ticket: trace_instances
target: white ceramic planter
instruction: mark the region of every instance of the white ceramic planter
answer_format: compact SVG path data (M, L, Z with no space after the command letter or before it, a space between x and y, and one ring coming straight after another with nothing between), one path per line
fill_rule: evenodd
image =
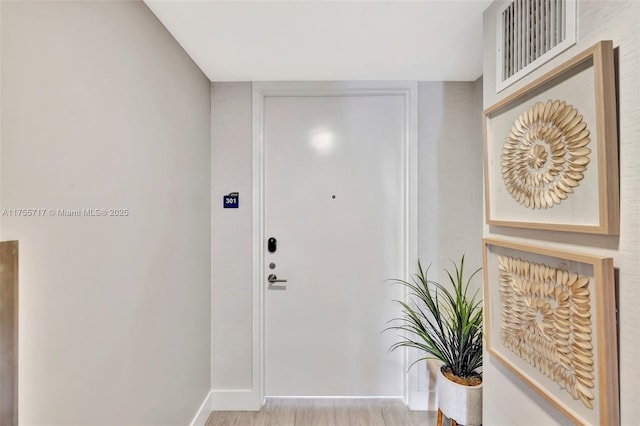
M482 384L475 386L464 386L451 381L444 376L440 370L437 379L437 399L438 407L447 418L455 420L458 424L470 426L482 425Z

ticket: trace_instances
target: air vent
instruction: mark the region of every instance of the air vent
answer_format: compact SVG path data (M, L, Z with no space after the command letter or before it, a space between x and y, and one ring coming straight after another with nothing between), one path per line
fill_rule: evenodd
M577 0L512 0L499 10L498 16L497 59L497 91L502 90L571 46L576 43L576 14Z

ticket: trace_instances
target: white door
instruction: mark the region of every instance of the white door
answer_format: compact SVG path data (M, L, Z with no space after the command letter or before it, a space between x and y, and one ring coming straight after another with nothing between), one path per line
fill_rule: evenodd
M267 96L264 100L264 276L272 275L288 281L274 283L265 288L265 396L403 396L404 365L401 351L388 354L388 348L396 339L394 333L381 333L388 320L398 315L398 308L391 300L402 299L402 289L384 280L403 276L405 207L404 150L406 134L406 110L404 96L377 94L354 96ZM274 252L269 251L268 238L276 239Z

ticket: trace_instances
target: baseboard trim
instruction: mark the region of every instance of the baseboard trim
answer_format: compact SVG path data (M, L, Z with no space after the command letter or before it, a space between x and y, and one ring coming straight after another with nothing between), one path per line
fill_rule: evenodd
M212 390L208 393L191 422L189 426L204 426L210 415L211 411L217 410L226 411L259 411L263 404L256 392L246 388L246 390ZM415 399L408 404L411 410L433 410L433 392L424 392L424 396ZM322 397L303 397L297 396L294 398L357 398L380 399L402 399L402 396L344 396L338 397L334 396Z
M212 399L211 397L212 402L211 406L213 410L238 411L259 411L263 404L262 398L260 396L256 391L250 389L230 390L217 390L215 389L211 391Z
M373 396L363 395L357 396L352 395L340 396L330 395L308 396L302 396L292 395L290 396L267 396L267 398L272 399L367 399L402 400L405 398L401 395L393 396Z
M434 399L433 392L425 391L415 391L410 394L408 404L409 409L413 411L433 411L433 405L432 400Z
M426 371L422 372L421 368L417 368L412 372L409 373L414 375L410 377L410 391L408 392L407 405L411 411L433 411L437 410L436 403L436 396L435 392L436 384L436 378L438 373L439 363L437 366L435 362L430 360L423 364L416 366L419 367L426 366ZM418 379L417 374L425 374L427 381L427 383L420 385L417 384Z
M202 403L193 419L190 424L190 426L205 426L207 420L212 410L212 391L209 392Z

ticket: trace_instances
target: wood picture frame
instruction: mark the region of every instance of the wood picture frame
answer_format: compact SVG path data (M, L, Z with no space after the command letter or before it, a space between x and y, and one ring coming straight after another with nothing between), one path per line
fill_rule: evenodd
M619 235L619 201L617 125L613 41L601 41L485 110L483 114L485 199L486 222L490 225L612 235Z
M18 303L19 245L18 241L1 241L0 246L0 425L13 426L18 426Z
M576 424L619 425L618 367L614 270L612 258L564 251L493 239L483 239L484 322L486 350L520 379Z

